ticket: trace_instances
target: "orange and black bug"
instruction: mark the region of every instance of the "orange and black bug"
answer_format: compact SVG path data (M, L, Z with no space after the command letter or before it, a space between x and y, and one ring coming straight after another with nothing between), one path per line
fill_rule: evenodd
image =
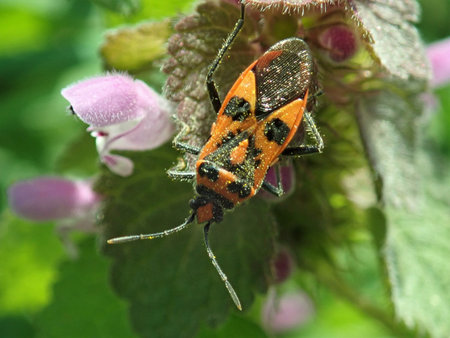
M230 209L255 195L260 188L278 196L283 193L278 175L278 186L274 186L264 180L268 169L277 162L280 156L297 156L321 152L323 148L323 141L307 109L308 105L308 98L313 97L315 69L310 50L305 42L298 38L291 38L278 42L255 61L241 74L221 103L213 76L224 55L243 26L245 5L241 2L241 15L234 28L223 45L211 66L207 76L206 82L211 102L217 114L217 118L211 129L210 137L201 149L180 142L183 132L174 141L174 147L198 156L195 172L177 171L170 171L169 176L179 179L196 179L195 183L197 196L189 202L193 211L183 224L171 229L157 233L126 236L111 239L107 242L112 244L144 239L150 239L167 236L185 228L197 218L198 223L207 223L204 227L204 239L208 255L223 281L237 307L242 308L239 299L230 283L220 267L208 243L208 234L211 223L222 221L224 209ZM310 132L315 141L314 145L289 146L302 121Z

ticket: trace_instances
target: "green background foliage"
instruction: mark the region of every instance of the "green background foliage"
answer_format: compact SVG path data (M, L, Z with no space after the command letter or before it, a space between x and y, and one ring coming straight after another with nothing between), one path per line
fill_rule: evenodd
M7 209L6 188L16 181L42 175L64 175L70 177L90 177L98 172L98 162L93 139L83 131L86 126L64 110L68 103L60 96L60 89L73 82L100 73L103 66L99 54L106 29L150 19L157 20L189 11L193 6L191 0L167 1L144 0L50 1L5 0L0 5L0 211L0 337L16 338L27 337L136 337L135 329L150 337L154 331L169 334L186 324L186 336L198 331L197 337L266 337L260 325L260 309L266 284L255 279L256 273L248 273L244 282L235 286L241 290L244 303L254 298L246 282L260 285L254 304L243 314L234 314L225 321L215 320L219 328L213 329L197 319L214 311L214 307L201 309L201 304L189 304L189 296L174 314L168 313L163 302L182 293L183 288L172 290L165 286L172 271L151 280L145 266L147 262L164 257L186 259L177 249L191 236L194 248L188 265L190 273L176 284L195 284L195 278L202 281L191 290L199 294L209 283L215 295L215 306L224 308L221 315L230 311L227 296L203 251L197 228L166 241L103 249L104 239L77 233L71 235L80 256L76 259L70 258L50 223L36 224L18 219ZM298 174L310 178L296 187L301 192L274 209L278 221L286 226L278 233L282 241L299 243L294 254L300 268L289 281L280 287L280 292L295 290L300 286L310 294L316 305L316 312L312 320L283 337L390 337L415 334L396 323L392 316L392 305L386 292L386 275L380 266L379 241L384 235L385 220L378 209L359 209L346 197L337 182L340 173L331 166L324 168L317 156L297 167ZM250 216L265 208L261 200L238 210L212 232L211 241L232 281L242 268L263 258L251 256L252 240L248 240L248 247L228 257L245 256L238 262L226 261L228 247L251 236L251 229L239 228L238 218L245 217L249 224L259 222ZM147 223L155 227L179 224L187 210L187 202L192 193L190 184L164 182L162 169L169 167L177 155L163 148L153 155L167 158L154 163L159 171L157 184L175 184L181 196L172 207L180 211L171 215L165 208L156 217L163 223L157 224L149 218L136 224L128 213L108 230L122 235L121 223L129 226L126 230L143 229ZM438 154L439 161L450 162L450 85L434 91L439 101L426 132L428 136L427 147ZM423 20L418 26L425 41L430 42L449 36L448 19L450 4L444 0L423 0ZM424 233L437 248L431 247L430 264L446 264L443 254L448 251L448 243L433 241L440 229L428 229L410 240L422 239ZM142 272L134 283L122 282L128 274L126 257L138 257ZM160 88L165 80L158 71L158 65L149 65L143 77L156 88ZM125 300L142 296L142 304L158 304L150 318ZM104 191L113 195L122 184L106 172L102 179ZM448 173L433 172L428 189L442 193L436 185L436 180L448 187ZM351 147L343 148L344 157L335 152L333 162L354 165ZM425 297L442 286L432 276L428 276ZM162 188L156 185L147 188L137 203L143 203L147 195ZM430 211L446 207L430 199ZM295 203L305 205L303 214L292 208ZM294 227L291 222L299 218L301 227ZM355 130L349 130L346 138L354 137ZM320 213L310 205L321 205ZM186 323L192 316L198 322ZM346 239L346 246L336 245ZM130 321L128 310L133 314Z

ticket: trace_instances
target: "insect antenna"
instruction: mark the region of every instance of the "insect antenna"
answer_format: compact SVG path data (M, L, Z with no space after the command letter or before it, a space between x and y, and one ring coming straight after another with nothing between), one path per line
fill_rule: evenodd
M168 236L174 233L178 232L182 230L192 223L195 218L196 214L194 211L185 221L185 222L178 226L177 227L160 232L149 234L131 235L113 238L106 241L109 244L117 244L134 241L139 240L151 239L163 237Z
M223 281L232 299L236 306L239 310L242 310L242 307L239 298L236 293L230 282L229 282L227 277L220 267L213 252L212 251L209 245L208 238L209 229L211 224L211 222L209 222L205 225L204 230L204 240L206 248L206 250L211 261L216 270Z

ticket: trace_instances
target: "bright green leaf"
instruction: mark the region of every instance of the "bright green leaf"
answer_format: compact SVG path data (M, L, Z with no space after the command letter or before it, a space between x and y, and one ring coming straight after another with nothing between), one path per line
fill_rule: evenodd
M64 255L59 241L51 224L33 224L19 219L6 212L2 216L0 230L0 313L8 312L13 313L25 311L35 311L47 304L51 295L51 283L56 279L56 266Z
M123 15L128 15L126 16L136 13L141 7L141 1L139 0L91 0L95 3L112 11L117 12Z

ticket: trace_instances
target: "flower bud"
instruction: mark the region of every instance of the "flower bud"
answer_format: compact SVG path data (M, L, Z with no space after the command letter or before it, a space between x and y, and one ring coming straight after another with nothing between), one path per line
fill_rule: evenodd
M278 334L291 330L304 324L310 320L314 312L314 307L310 298L304 292L299 291L285 294L278 298L276 296L274 292L270 293L263 307L261 319L264 327L269 333Z
M9 204L14 212L21 217L34 221L46 221L81 217L97 206L100 199L99 195L92 190L90 183L83 181L74 181L66 179L54 177L42 177L19 182L11 186L8 190L8 196Z

